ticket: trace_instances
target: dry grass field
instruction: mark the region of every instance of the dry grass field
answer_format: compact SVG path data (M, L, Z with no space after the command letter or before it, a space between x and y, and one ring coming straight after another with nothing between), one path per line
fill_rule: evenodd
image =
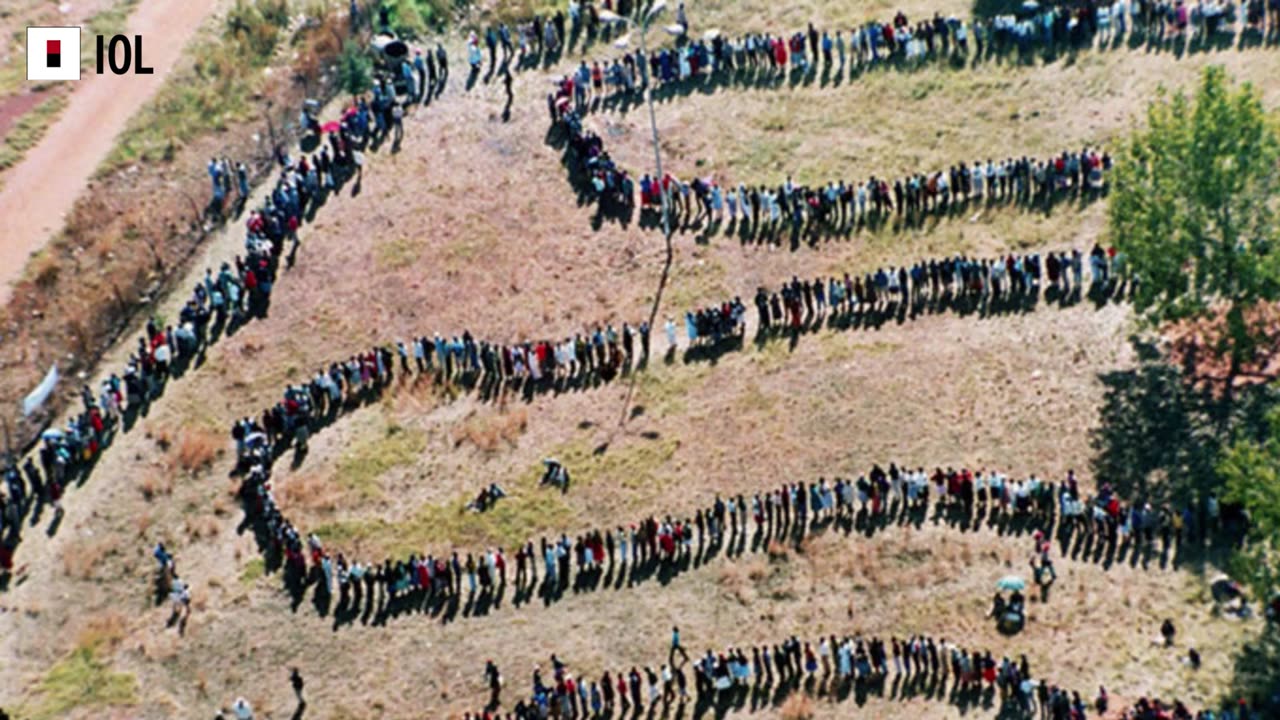
M68 491L66 518L53 538L33 528L18 553L26 576L0 598L0 705L25 718L206 718L242 694L269 718L294 716L287 668L301 666L309 684L306 718L448 718L484 705L483 662L498 659L513 697L526 689L532 668L555 652L579 674L665 662L670 626L678 623L691 652L845 631L900 637L925 633L1031 659L1032 669L1090 697L1103 684L1118 698L1156 692L1200 704L1227 690L1239 645L1262 626L1213 613L1205 565L1102 564L1062 558L1049 602L1033 602L1026 631L1006 639L983 618L995 579L1025 569L1029 539L928 524L865 536L828 532L777 554L718 558L666 581L578 594L445 622L419 613L337 626L305 602L293 609L277 574L267 573L234 494L228 424L274 401L282 385L370 344L438 331L507 340L562 335L602 322L640 321L647 311L664 251L659 233L610 221L593 228L594 207L580 207L546 131L551 70L518 75L512 121L502 122L499 84L463 91L460 69L440 103L409 117L402 151L372 153L359 194L332 198L304 233L297 265L281 274L269 314L211 348L205 363L175 382L134 432L118 437L86 484ZM1135 320L1124 303L1041 304L1030 312L981 317L941 314L873 329L825 330L725 354L714 362L656 361L638 378L633 417L620 428L626 384L492 401L397 382L382 398L317 433L300 464L276 463L276 495L292 519L355 558L513 545L530 537L627 523L644 513L687 512L721 492L748 492L785 481L857 474L874 462L987 467L1057 479L1074 467L1087 484L1104 374L1132 367ZM1042 64L879 72L834 86L723 87L668 97L657 107L666 159L678 173L709 172L733 181L821 180L926 169L994 154L1047 154L1071 146L1112 143L1137 122L1158 85L1186 86L1209 61L1259 85L1269 106L1280 104L1280 54L1260 48L1184 56L1121 47ZM1039 213L1001 208L916 229L867 231L793 251L680 233L664 313L672 314L790 278L868 269L943 253L1087 247L1105 231L1105 203ZM696 29L767 30L886 16L896 4L701 0L689 4ZM957 717L963 710L917 689L864 700L813 697L812 717ZM170 607L154 603L152 544L163 539L193 587L193 614L184 631L165 626ZM593 114L617 160L637 174L650 166L646 112ZM1151 640L1168 616L1205 659L1196 673ZM540 460L548 455L568 461L576 478L568 495L537 487ZM491 514L463 513L462 505L490 481L512 492ZM210 262L235 253L242 240L234 227L204 250ZM909 1L903 10L969 14L965 3ZM754 717L809 717L798 708L765 702ZM997 708L978 706L962 712L990 718ZM106 362L118 367L127 344Z

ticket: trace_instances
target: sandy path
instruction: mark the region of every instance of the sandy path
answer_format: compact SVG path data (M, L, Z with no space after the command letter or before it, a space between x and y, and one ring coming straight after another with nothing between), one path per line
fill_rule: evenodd
M39 250L51 235L61 229L65 217L93 173L112 147L115 139L138 108L151 98L177 63L184 48L219 0L144 0L129 18L128 33L144 37L144 62L155 70L154 75L96 75L91 67L83 76L63 114L40 142L8 176L8 180L0 191L0 303L8 303L12 282L20 277L29 255ZM91 53L96 42L89 43Z

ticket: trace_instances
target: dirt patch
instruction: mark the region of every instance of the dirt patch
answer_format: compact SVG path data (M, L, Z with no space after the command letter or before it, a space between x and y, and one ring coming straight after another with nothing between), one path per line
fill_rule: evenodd
M51 91L39 91L10 96L0 100L0 139L17 123L18 119L32 109L50 95Z

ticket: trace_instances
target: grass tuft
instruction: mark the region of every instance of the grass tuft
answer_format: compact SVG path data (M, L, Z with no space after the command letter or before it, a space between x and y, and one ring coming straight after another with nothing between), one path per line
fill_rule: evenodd
M812 698L805 694L793 694L783 703L780 711L780 715L783 720L811 720L815 715L814 704Z
M181 432L178 442L175 458L178 467L187 472L193 473L208 469L223 451L223 441L220 435L210 430L201 428L184 428Z
M520 436L524 434L528 426L528 415L526 410L519 409L513 412L495 415L474 413L465 420L453 434L453 443L455 448L468 443L485 453L494 453L505 447L517 447Z
M6 135L0 148L0 170L5 170L17 164L27 152L41 140L57 115L67 106L68 100L65 94L57 93L43 101L21 117Z
M247 586L251 585L265 575L265 561L260 557L256 557L249 560L241 572L239 578L240 582Z
M376 498L382 493L376 482L384 474L395 468L411 464L426 448L426 434L418 429L406 428L395 423L388 423L377 437L356 443L337 463L336 471L339 483L365 500Z
M402 237L377 244L375 251L375 261L379 271L390 272L412 266L420 257L423 245L411 239Z
M138 701L138 681L132 673L114 672L99 656L100 646L82 644L50 669L37 687L37 702L22 715L33 720L49 720L66 717L75 712L95 708L124 707L136 705Z

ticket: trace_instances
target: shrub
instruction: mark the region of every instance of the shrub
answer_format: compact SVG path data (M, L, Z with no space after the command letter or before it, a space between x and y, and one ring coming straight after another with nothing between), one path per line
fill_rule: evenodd
M194 472L206 469L211 466L214 460L221 451L221 438L216 434L210 431L202 429L184 429L180 437L176 454L176 460L178 467L187 472Z
M367 52L360 47L356 42L348 40L344 43L342 53L339 59L338 77L340 86L343 90L352 95L362 94L372 86L372 62Z

